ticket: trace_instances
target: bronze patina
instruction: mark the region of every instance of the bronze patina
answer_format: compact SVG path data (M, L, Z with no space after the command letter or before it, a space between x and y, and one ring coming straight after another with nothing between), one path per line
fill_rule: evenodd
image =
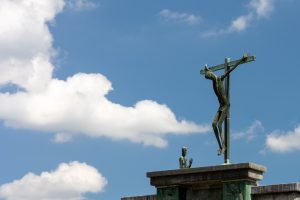
M229 164L229 160L230 134L230 89L229 91L230 83L230 73L238 67L241 64L253 61L256 59L255 56L250 56L246 54L240 59L235 61L230 61L229 57L225 59L225 63L216 66L210 67L205 66L203 70L200 71L201 74L205 76L206 79L212 80L213 86L214 91L217 97L219 104L219 108L216 114L212 123L212 127L219 146L218 155L224 154L224 162ZM225 74L218 76L212 72L225 69ZM223 123L224 127L225 131L223 131Z
M186 157L187 151L187 147L182 147L182 156L180 156L179 160L179 164L180 168L191 168L191 167L193 160L191 157L188 163Z

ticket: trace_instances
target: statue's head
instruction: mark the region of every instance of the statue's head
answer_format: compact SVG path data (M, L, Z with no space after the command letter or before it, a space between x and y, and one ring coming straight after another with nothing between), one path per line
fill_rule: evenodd
M214 76L213 72L206 66L208 65L205 65L204 70L204 74L206 79L212 79Z
M182 149L182 156L186 156L187 152L187 147L183 146Z

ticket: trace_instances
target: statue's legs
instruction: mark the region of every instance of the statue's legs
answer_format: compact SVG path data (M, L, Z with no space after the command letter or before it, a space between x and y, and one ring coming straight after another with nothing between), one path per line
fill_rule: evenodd
M220 110L220 116L217 123L218 128L220 136L221 144L221 151L218 153L223 154L225 153L226 146L225 143L225 135L222 129L223 123L224 122L227 115L229 106L225 105L221 107L220 106L219 112Z
M215 136L217 140L220 150L222 149L222 144L220 140L220 136L219 132L220 133L217 127L219 119L221 115L221 111L219 110L218 110L214 118L212 125L212 127L214 131Z

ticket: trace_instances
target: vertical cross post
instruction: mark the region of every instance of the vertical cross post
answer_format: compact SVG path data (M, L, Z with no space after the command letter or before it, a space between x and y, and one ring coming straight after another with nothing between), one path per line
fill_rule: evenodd
M224 155L224 163L229 164L230 162L230 106L229 104L228 112L226 116L226 119L224 125L224 133L226 149ZM225 82L225 88L226 96L228 100L229 103L230 101L230 74L227 75ZM229 66L230 58L226 58L225 61L225 73L230 70L230 64Z

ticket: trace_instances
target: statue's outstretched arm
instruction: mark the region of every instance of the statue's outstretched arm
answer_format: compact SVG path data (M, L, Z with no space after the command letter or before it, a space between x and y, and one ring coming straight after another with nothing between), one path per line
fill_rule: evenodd
M238 61L234 66L229 69L231 70L228 70L225 74L221 76L221 80L225 80L223 79L225 78L234 70L235 70L236 67L242 63L246 61L248 56L246 55L244 55L243 58Z

